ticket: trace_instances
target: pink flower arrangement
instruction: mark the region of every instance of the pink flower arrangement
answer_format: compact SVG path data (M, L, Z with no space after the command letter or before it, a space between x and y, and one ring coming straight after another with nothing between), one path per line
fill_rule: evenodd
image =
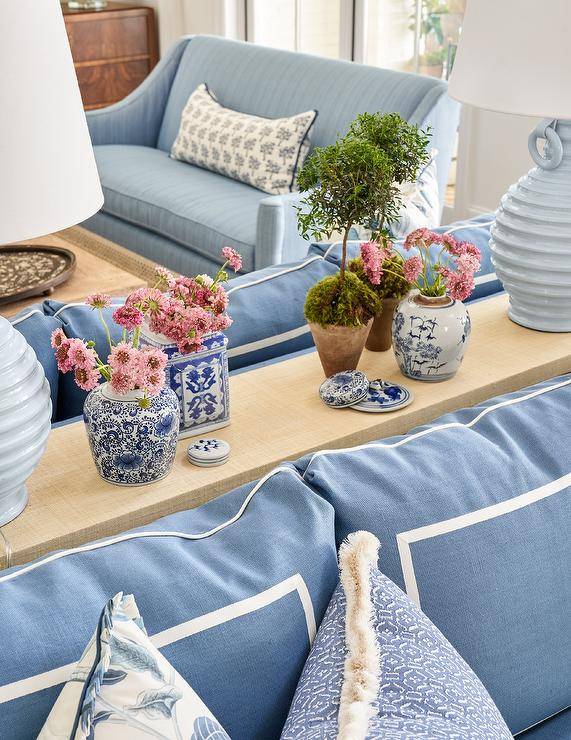
M405 240L404 247L407 252L416 247L419 253L408 258L405 262L403 270L406 277L407 269L410 275L417 271L416 277L410 281L423 295L439 296L447 294L453 299L462 301L469 297L474 287L474 276L480 267L481 259L481 252L474 244L458 241L450 234L439 234L422 227L410 233ZM438 245L440 249L435 260L430 261L430 249L431 245ZM420 263L422 269L418 269Z
M114 343L102 310L111 306L111 297L100 292L86 297L86 304L98 312L109 342L109 354L105 364L94 349L94 343L75 338L67 338L62 329L55 330L50 337L59 370L63 373L73 372L76 384L85 391L94 390L102 376L115 392L123 395L134 390L143 391L139 402L142 407L150 405L149 397L157 395L164 386L167 355L160 350L149 346L139 347L141 327L146 321L153 332L162 334L177 345L180 352L186 354L202 349L204 335L226 329L232 321L227 313L228 297L222 283L228 280L227 265L237 272L242 266L241 256L229 246L221 251L225 261L213 279L204 274L191 278L181 276L177 278L162 266L156 269L156 283L153 287L137 289L128 296L124 304L112 312L113 320L122 330L121 341Z
M418 252L405 259L402 270L405 280L425 296L443 296L447 294L453 299L462 301L469 297L474 287L474 276L480 267L481 259L480 250L473 244L456 240L450 233L441 235L426 228L419 228L408 235L404 243L404 249L408 252L415 248ZM384 245L374 242L361 243L361 256L366 274L371 283L378 285L384 271L395 274L383 266L383 262L393 254L394 246L388 242ZM437 244L440 248L435 261L431 260L430 247Z

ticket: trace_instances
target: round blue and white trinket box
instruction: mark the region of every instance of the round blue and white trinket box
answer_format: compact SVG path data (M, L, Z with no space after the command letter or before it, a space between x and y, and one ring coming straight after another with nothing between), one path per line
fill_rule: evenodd
M372 413L384 413L398 410L407 406L413 401L413 394L408 389L401 385L393 382L377 379L370 382L367 394L362 400L351 406L354 410Z
M230 453L230 446L225 440L210 438L201 438L187 448L187 456L189 461L194 465L201 467L210 467L224 464L229 459Z
M343 408L351 406L358 402L366 396L369 388L369 382L365 374L359 371L342 371L326 379L321 385L319 389L319 394L323 402L330 407Z

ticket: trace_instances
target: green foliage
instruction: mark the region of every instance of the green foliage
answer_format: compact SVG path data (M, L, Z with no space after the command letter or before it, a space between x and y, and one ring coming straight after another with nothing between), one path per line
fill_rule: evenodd
M350 126L348 137L353 138L358 138L369 142L386 153L390 161L394 181L399 184L416 180L419 168L429 160L429 153L427 149L430 138L430 132L421 130L417 126L404 121L398 113L378 114L363 113L357 116ZM392 219L386 219L387 223Z
M411 286L404 277L402 267L404 260L399 254L396 254L383 262L383 273L381 277L381 282L377 285L370 283L364 268L361 257L352 260L348 265L350 272L354 273L360 280L368 285L376 294L380 299L387 298L395 298L402 299L409 291Z
M355 273L347 272L343 280L340 274L327 277L321 280L308 291L305 306L305 316L308 321L322 325L360 326L367 323L371 317L380 311L381 305L379 297L370 287L359 279Z
M302 200L302 207L298 209L298 221L301 235L306 238L310 236L317 239L329 237L334 230L346 234L354 223L367 223L374 220L379 211L385 209L392 211L399 192L393 185L394 175L390 156L372 142L356 137L344 137L331 146L315 149L299 172L298 185L301 192L308 193Z

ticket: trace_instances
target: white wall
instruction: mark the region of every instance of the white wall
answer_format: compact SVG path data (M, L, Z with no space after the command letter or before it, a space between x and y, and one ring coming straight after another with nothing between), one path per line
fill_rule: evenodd
M466 106L462 113L459 144L456 198L454 213L455 218L466 218L479 213L496 210L502 196L511 184L515 182L534 165L527 148L527 138L540 119L489 112Z

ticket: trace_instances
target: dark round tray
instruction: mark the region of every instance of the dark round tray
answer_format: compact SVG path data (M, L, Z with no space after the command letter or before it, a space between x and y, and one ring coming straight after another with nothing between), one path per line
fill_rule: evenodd
M72 274L75 268L76 262L75 254L69 250L57 246L35 245L20 245L0 246L0 304L4 304L43 294L49 294L58 285L66 281Z

